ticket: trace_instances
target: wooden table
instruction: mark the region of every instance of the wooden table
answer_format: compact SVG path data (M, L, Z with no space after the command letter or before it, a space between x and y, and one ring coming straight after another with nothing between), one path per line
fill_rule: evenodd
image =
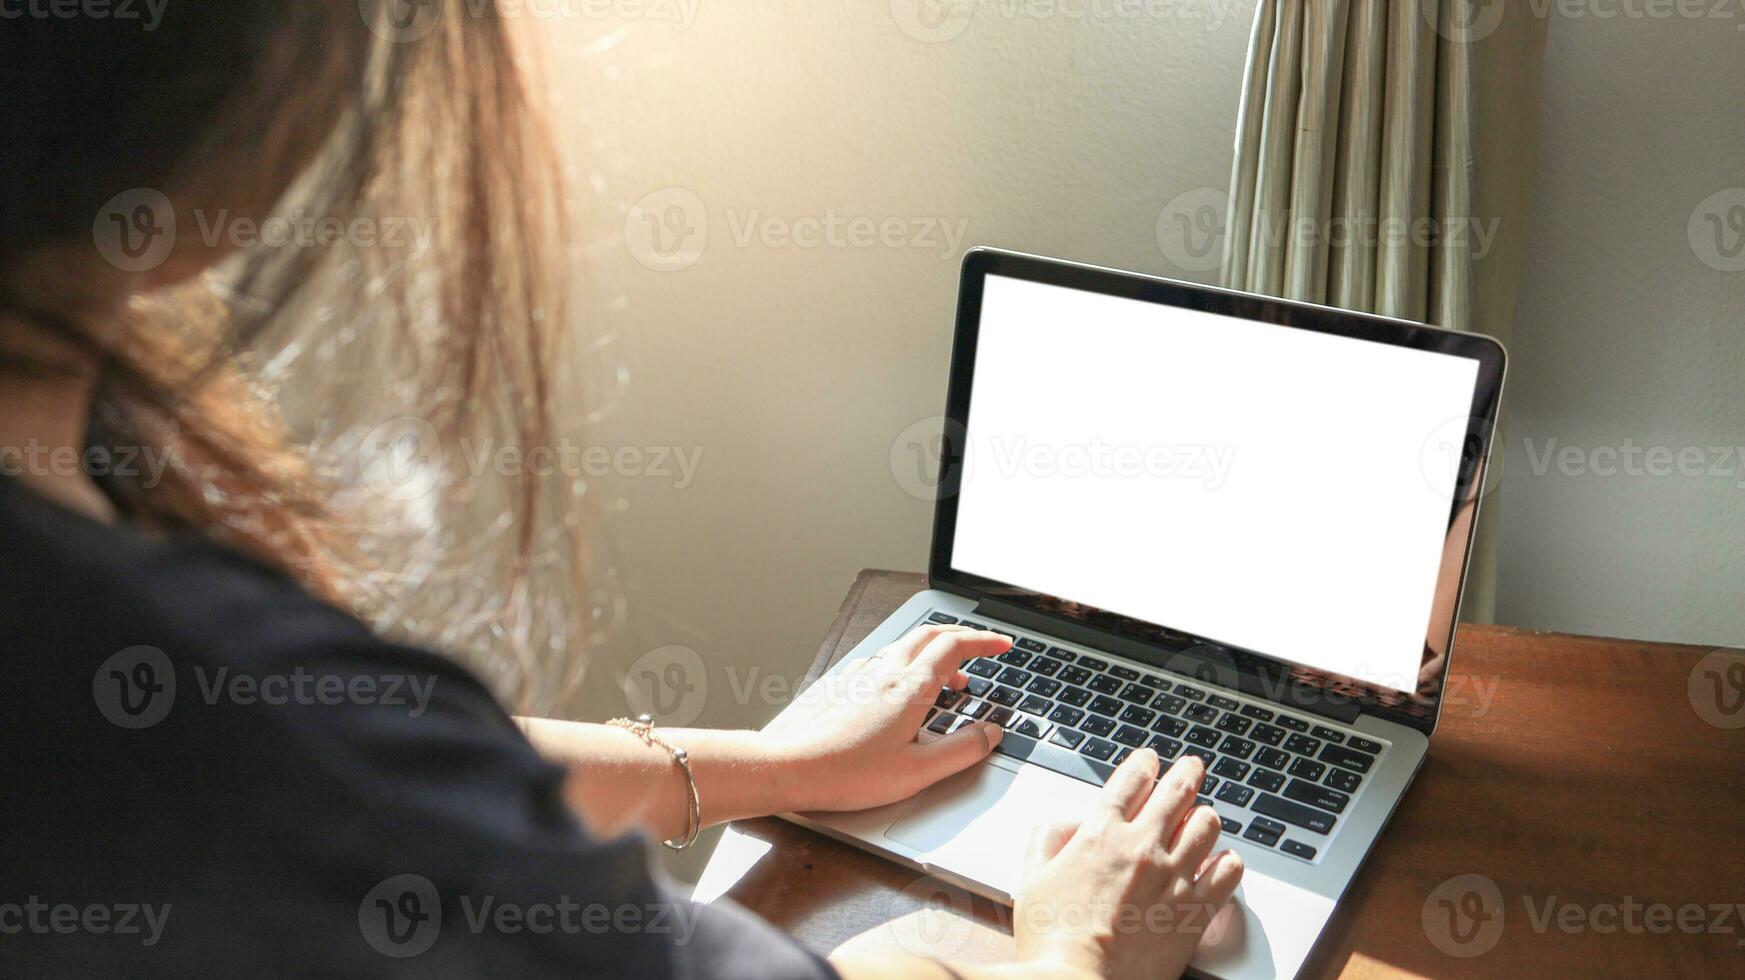
M1704 648L1589 638L1489 626L1464 626L1460 631L1442 718L1427 762L1304 968L1301 976L1745 976L1745 709L1736 702L1744 654ZM1011 956L1007 911L852 848L776 819L738 823L733 830L772 846L727 895L823 953L853 938L983 962ZM855 582L826 637L807 681L822 673L926 582L921 575L867 570ZM1449 918L1445 897L1502 917L1500 935L1478 932L1475 920Z

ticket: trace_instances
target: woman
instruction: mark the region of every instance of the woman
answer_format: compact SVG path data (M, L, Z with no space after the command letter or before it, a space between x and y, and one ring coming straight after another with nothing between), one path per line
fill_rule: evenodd
M153 20L40 4L0 25L0 146L10 158L0 197L0 617L12 674L0 702L8 760L0 891L0 971L8 974L674 976L1154 976L1183 970L1203 929L1158 927L1226 907L1242 871L1233 854L1213 854L1219 821L1193 804L1200 763L1189 759L1163 775L1149 750L1123 763L1085 824L1039 831L1016 920L1019 962L977 969L883 954L818 959L732 906L693 907L656 879L639 837L692 839L701 825L774 812L865 808L897 800L985 758L1001 733L978 725L923 746L912 738L935 691L965 682L959 665L1006 648L1000 636L948 626L914 632L863 666L861 683L816 700L769 732L713 732L512 720L477 679L445 659L379 638L348 608L344 532L258 403L248 353L287 324L398 323L402 374L419 379L445 432L498 423L535 442L548 426L556 280L539 249L555 236L552 170L526 117L510 34L494 4L348 0L228 0L136 8ZM424 266L388 275L375 248L344 248L357 223L422 213L440 235ZM534 483L505 506L521 532L504 619L522 621L533 528L552 514L549 489ZM290 208L322 217L306 240L248 243L227 232ZM217 294L225 307L215 320L197 314Z

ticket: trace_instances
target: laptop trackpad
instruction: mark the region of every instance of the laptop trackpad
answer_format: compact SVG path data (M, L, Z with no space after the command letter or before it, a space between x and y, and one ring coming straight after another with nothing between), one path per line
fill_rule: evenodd
M1101 789L1036 766L1022 766L1016 773L992 764L983 764L950 778L922 793L884 835L919 851L918 860L1012 896L1020 883L1023 861L1033 828L1048 822L1082 820Z

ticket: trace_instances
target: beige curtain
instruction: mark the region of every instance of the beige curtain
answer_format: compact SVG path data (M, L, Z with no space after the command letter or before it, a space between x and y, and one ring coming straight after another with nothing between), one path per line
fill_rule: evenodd
M1547 23L1529 5L1477 0L1258 0L1237 126L1223 269L1226 286L1416 320L1508 338L1524 243L1538 130L1540 78ZM1491 621L1494 609L1496 531L1499 511L1494 470L1463 609L1468 620Z

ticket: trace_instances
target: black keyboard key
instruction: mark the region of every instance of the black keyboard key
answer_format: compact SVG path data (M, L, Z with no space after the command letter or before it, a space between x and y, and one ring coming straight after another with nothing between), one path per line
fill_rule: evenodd
M1234 782L1228 782L1214 795L1217 800L1239 806L1245 806L1254 795L1255 790Z
M1316 725L1312 729L1312 734L1316 737L1330 742L1342 744L1345 740L1345 736L1342 732L1323 726Z
M1148 737L1148 733L1142 729L1131 725L1123 725L1113 734L1112 738L1119 743L1135 748L1143 746Z
M1234 835L1240 832L1242 826L1241 822L1230 817L1226 816L1220 816L1222 832Z
M1083 719L1085 712L1081 709L1066 705L1058 705L1047 716L1050 721L1063 725L1075 726Z
M1276 793L1286 783L1286 778L1283 773L1268 769L1256 769L1247 781L1249 785L1262 790Z
M1029 694L1018 705L1019 710L1028 714L1037 715L1046 714L1054 705L1046 698L1037 694Z
M1233 735L1225 737L1218 750L1223 753L1242 759L1247 759L1254 751L1256 745L1252 741Z
M1140 678L1140 683L1155 690L1162 691L1167 691L1170 687L1169 683L1156 675L1144 674Z
M1185 735L1187 741L1195 745L1210 748L1216 745L1219 739L1219 734L1213 729L1203 726L1196 726Z
M1160 694L1150 702L1149 707L1153 709L1167 714L1178 715L1188 703L1179 696L1167 694Z
M1187 723L1178 718L1173 718L1166 715L1158 717L1156 721L1152 726L1153 730L1168 736L1179 738L1183 736L1188 727Z
M1060 672L1058 676L1064 683L1071 685L1084 685L1094 676L1092 672L1080 666L1069 665Z
M1118 700L1104 695L1099 695L1090 701L1088 707L1090 711L1102 715L1112 717L1122 710L1123 706Z
M1154 695L1151 690L1137 683L1127 683L1119 693L1120 699L1139 705L1147 705Z
M951 708L957 701L962 696L960 692L947 688L943 688L936 697L934 705L939 708Z
M1238 735L1245 735L1253 724L1252 720L1237 714L1227 713L1218 719L1216 727L1223 731L1229 732Z
M1343 812L1350 799L1349 795L1334 789L1316 785L1300 779L1292 779L1282 794L1285 798L1308 804L1336 814Z
M1307 733L1311 726L1307 721L1286 715L1280 715L1275 720L1275 724L1289 730L1301 733Z
M1016 705L1021 698L1021 693L1013 688L996 686L986 695L986 699L998 705L1008 707Z
M1242 834L1243 838L1269 847L1276 844L1286 829L1283 824L1261 817L1257 817L1251 822L1247 831Z
M1091 693L1083 688L1067 686L1058 693L1057 700L1076 707L1082 707L1091 699Z
M1287 734L1284 729L1266 723L1262 723L1255 726L1250 735L1253 739L1262 744L1270 746L1277 746L1283 741Z
M1078 660L1079 665L1091 670L1098 671L1105 670L1108 666L1107 662L1097 658L1089 656L1081 656Z
M1015 646L1020 649L1034 653L1041 653L1046 649L1046 645L1039 641L1027 638L1020 638L1015 641Z
M1189 700L1196 701L1203 701L1206 695L1203 690L1184 684L1178 684L1175 688L1176 692L1181 696Z
M971 719L980 718L989 708L989 704L984 701L969 699L957 707L958 713Z
M1123 686L1122 682L1111 676L1103 674L1092 677L1087 686L1092 690L1103 694L1116 695Z
M1153 749L1166 764L1181 752L1182 746L1180 742L1158 735L1154 735L1147 741L1147 746Z
M1242 715L1264 722L1270 722L1274 717L1274 712L1269 709L1255 705L1245 705L1240 710Z
M1324 811L1268 793L1260 793L1250 808L1256 812L1323 835L1330 833L1335 823L1335 817Z
M1295 734L1288 737L1284 746L1290 752L1301 755L1312 756L1320 748L1322 743L1318 740L1301 734Z
M1046 652L1052 657L1066 663L1073 663L1077 658L1077 654L1059 647L1052 647Z
M1014 715L1012 709L1005 707L996 707L990 711L985 720L989 723L1002 728L1006 727Z
M943 735L948 731L951 725L956 719L956 715L949 712L939 712L926 725L927 730Z
M1105 736L1112 732L1116 724L1111 718L1095 715L1090 715L1078 727L1093 735L1100 736Z
M1046 697L1052 697L1058 693L1062 686L1058 680L1047 677L1034 677L1030 683L1025 688L1028 692Z
M1098 738L1091 738L1079 749L1081 753L1091 758L1101 760L1109 760L1114 754L1117 747L1113 744Z
M1032 654L1013 648L999 655L996 659L1005 664L1015 667L1020 667L1028 663L1031 658Z
M985 625L980 623L964 620L959 624L967 628L975 630L986 630L990 628Z
M1207 796L1212 796L1221 782L1220 778L1207 773L1203 778L1203 781L1199 789L1200 794Z
M1126 666L1117 664L1107 668L1108 673L1116 677L1125 681L1137 681L1140 675L1138 671Z
M998 683L1012 687L1021 688L1032 679L1032 675L1027 671L1014 667L1008 667L995 678Z
M1033 672L1039 675L1052 677L1064 666L1061 661L1045 656L1035 658L1028 668Z
M1239 707L1239 703L1233 699L1226 696L1213 694L1209 697L1207 703L1219 708L1230 711L1236 711Z
M1362 777L1354 773L1341 769L1333 768L1328 773L1323 781L1325 785L1346 793L1354 793L1359 786Z
M1329 744L1323 748L1318 758L1330 764L1361 773L1368 773L1375 760L1373 756L1343 746Z
M998 662L983 658L978 658L967 665L965 669L968 674L979 677L990 678L997 674L1002 668Z
M1212 750L1194 745L1186 745L1181 754L1183 758L1190 755L1199 757L1202 761L1205 769L1209 772L1216 760L1216 755Z
M1291 758L1289 754L1281 750L1270 748L1266 748L1259 751L1254 758L1258 764L1274 769L1283 770L1289 763Z
M1066 749L1074 749L1086 738L1082 733L1063 727L1056 727L1047 740Z
M1183 717L1191 721L1203 724L1209 724L1217 718L1219 713L1216 709L1204 704L1197 704L1188 708L1183 713Z
M1372 754L1379 754L1384 746L1380 743L1360 736L1352 735L1347 743L1348 747L1356 750Z
M1226 757L1220 759L1217 763L1214 770L1215 774L1231 779L1239 780L1247 776L1251 768L1250 764L1233 758Z
M958 623L957 618L947 614L939 612L934 612L927 617L929 622L940 624L954 624Z
M1290 775L1311 781L1318 780L1324 772L1326 767L1322 763L1299 757L1294 760L1287 771Z
M1117 766L1132 754L1132 748L1123 746L1119 748L1114 756L1109 760L1112 764Z
M1281 851L1306 860L1313 860L1318 849L1294 840L1286 839L1279 847Z
M1135 705L1128 705L1119 716L1120 721L1133 725L1144 727L1150 724L1155 715L1151 710Z
M1020 717L1010 726L1010 730L1018 734L1035 739L1041 739L1049 727L1047 723L1037 718L1025 715Z
M985 677L970 676L965 690L974 697L984 697L993 686L993 682Z

